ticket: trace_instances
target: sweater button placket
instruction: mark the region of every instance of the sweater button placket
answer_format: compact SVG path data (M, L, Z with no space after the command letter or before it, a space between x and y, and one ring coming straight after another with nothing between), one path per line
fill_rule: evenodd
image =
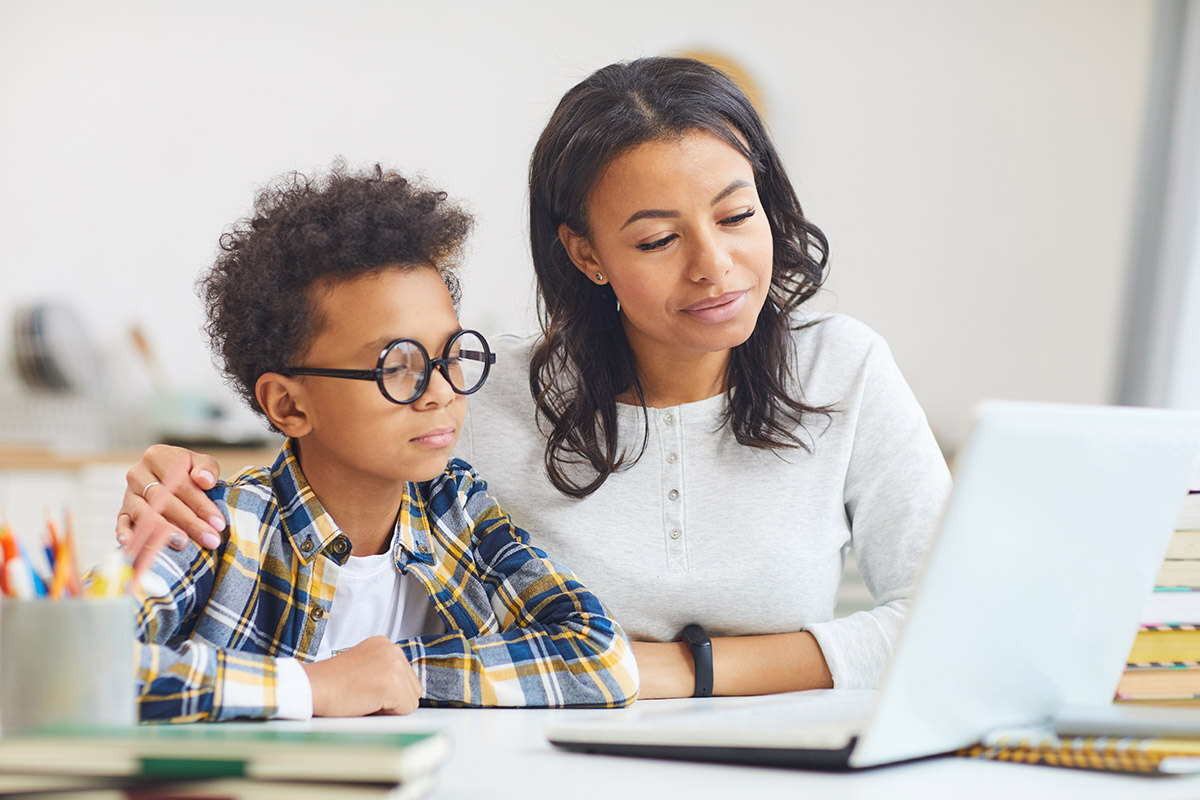
M686 530L684 524L683 472L682 445L682 422L679 409L664 410L658 418L660 439L662 446L663 527L669 570L673 572L683 572L687 570Z

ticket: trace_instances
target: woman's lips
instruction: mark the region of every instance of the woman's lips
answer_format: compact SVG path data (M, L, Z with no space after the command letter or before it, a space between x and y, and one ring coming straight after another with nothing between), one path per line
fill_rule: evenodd
M716 297L704 299L680 310L702 321L714 323L723 322L733 317L744 307L748 293L748 289L737 292L729 292Z
M454 428L441 428L429 432L411 440L417 444L437 449L452 446L455 439L455 432Z

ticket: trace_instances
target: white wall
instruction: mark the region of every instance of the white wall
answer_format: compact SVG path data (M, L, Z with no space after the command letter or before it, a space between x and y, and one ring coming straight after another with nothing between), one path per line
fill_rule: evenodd
M472 205L480 217L466 275L465 322L488 331L532 326L532 272L524 239L526 161L533 141L562 91L607 62L694 47L724 52L744 63L763 88L769 120L807 211L832 241L832 272L821 305L857 315L885 334L939 434L952 443L963 431L971 403L984 396L1104 402L1114 383L1123 277L1153 11L1150 2L1087 0L905 0L889 3L804 0L547 2L107 3L60 0L0 0L0 321L21 301L62 296L85 308L87 322L108 353L127 349L125 328L139 321L153 338L176 386L216 384L199 329L202 314L191 283L211 259L222 227L247 210L255 185L284 170L325 166L334 154L423 172Z

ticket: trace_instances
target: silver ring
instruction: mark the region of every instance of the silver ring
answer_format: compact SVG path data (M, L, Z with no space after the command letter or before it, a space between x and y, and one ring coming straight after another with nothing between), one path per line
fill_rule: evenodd
M161 482L157 481L153 481L144 486L140 493L142 497L148 501L148 499L146 496L147 491L152 487L157 485L161 485Z

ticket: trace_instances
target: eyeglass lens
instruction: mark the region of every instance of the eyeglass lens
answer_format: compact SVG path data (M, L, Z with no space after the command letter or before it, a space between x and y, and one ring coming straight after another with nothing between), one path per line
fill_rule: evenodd
M429 366L424 353L414 342L400 341L392 345L385 354L382 365L384 388L389 396L399 402L410 402L416 400L423 392L429 377ZM436 360L445 366L443 373L457 393L468 394L478 389L485 377L487 362L487 347L481 337L473 332L467 331L458 335L452 342L444 358Z

